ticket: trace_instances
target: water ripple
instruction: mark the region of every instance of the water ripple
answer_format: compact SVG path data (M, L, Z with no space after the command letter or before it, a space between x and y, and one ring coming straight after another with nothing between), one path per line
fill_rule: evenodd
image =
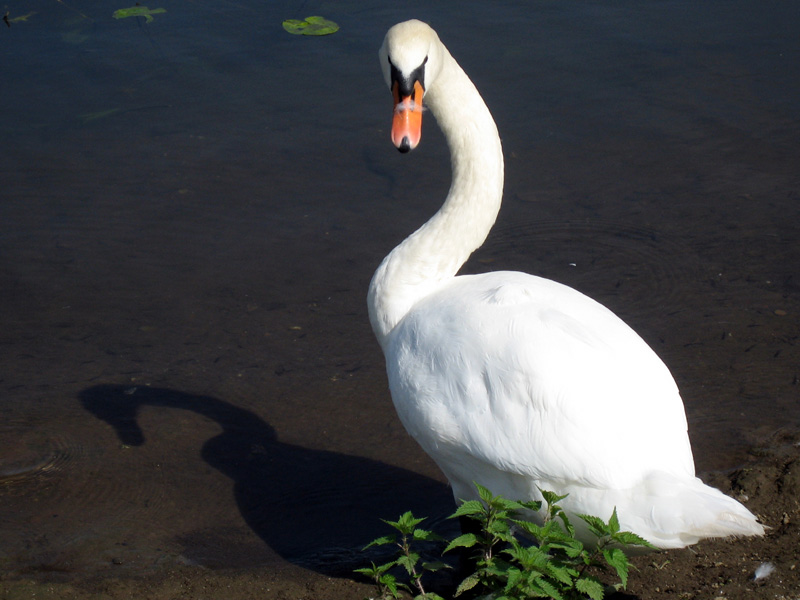
M693 284L697 282L701 272L698 259L682 240L648 227L623 226L612 222L595 220L591 221L525 222L498 226L481 254L490 258L481 260L497 268L500 261L515 268L565 283L628 315L647 316L681 311Z

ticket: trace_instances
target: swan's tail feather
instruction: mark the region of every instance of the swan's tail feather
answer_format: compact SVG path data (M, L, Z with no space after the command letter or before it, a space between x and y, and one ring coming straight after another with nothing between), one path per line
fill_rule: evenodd
M738 514L730 512L720 512L715 514L713 520L705 523L697 524L696 526L688 528L687 532L690 536L700 538L713 538L735 536L733 537L756 536L760 536L765 533L765 529L763 525L757 521L756 517L748 511L747 515Z
M760 536L764 534L765 528L750 511L737 501L718 490L706 485L698 477L687 480L669 478L670 493L665 493L662 487L667 481L654 482L658 492L651 497L654 501L648 519L652 535L644 535L660 548L682 547L706 538Z
M750 536L755 535L759 536L765 534L765 529L763 525L757 521L755 516L748 510L740 511L744 507L733 499L726 496L730 501L735 502L739 512L725 512L719 513L717 522L720 528L726 531L730 531L730 535Z

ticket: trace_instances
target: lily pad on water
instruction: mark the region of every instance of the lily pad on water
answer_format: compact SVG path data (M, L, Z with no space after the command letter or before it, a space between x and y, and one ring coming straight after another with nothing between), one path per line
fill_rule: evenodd
M114 12L112 16L116 19L131 17L145 17L147 23L154 21L152 15L157 14L166 13L166 9L162 8L159 8L151 10L145 6L136 6L128 8L119 9Z
M289 19L283 21L283 27L287 32L297 35L310 35L317 36L328 35L336 32L340 27L334 22L319 16L309 16L305 20Z

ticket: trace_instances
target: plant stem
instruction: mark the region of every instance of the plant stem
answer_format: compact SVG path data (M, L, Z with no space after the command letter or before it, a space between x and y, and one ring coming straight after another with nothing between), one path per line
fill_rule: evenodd
M421 579L422 575L417 572L416 568L416 564L411 564L409 561L410 567L410 573L414 584L423 596L426 594ZM402 539L402 544L398 544L400 547L404 555L410 560L410 545L407 534L403 534Z
M589 556L589 560L583 564L578 572L578 576L574 580L572 589L576 589L575 588L577 581L581 579L586 569L592 565L595 561L595 558L605 545L601 539L596 546L594 550Z

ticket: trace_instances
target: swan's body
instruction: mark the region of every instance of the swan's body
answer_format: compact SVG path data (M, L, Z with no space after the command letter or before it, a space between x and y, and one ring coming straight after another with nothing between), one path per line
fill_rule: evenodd
M668 369L640 337L605 307L567 286L520 272L500 272L456 277L456 272L487 235L499 211L503 184L502 149L494 121L476 89L430 27L416 20L390 28L379 54L385 77L396 96L392 139L403 152L413 148L419 140L422 96L442 128L451 150L453 181L443 208L383 260L371 282L368 299L372 326L386 356L389 384L395 407L404 426L449 478L456 501L477 498L474 481L510 499L540 499L539 488L569 495L561 504L568 513L595 515L607 519L616 507L623 528L637 533L661 548L683 547L704 537L762 534L764 529L744 506L696 479L682 401Z

